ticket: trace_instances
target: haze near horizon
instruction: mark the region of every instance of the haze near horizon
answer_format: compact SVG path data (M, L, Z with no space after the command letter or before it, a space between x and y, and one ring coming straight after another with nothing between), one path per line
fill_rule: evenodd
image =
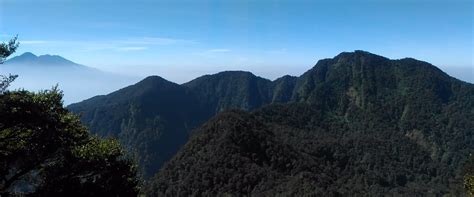
M365 50L394 59L410 57L430 62L456 78L473 83L474 77L472 26L473 2L465 0L445 1L371 1L367 0L337 1L228 1L224 2L212 1L124 1L59 1L1 0L0 5L0 38L5 41L18 33L21 46L16 55L31 51L37 55L55 54L75 62L102 70L142 78L149 75L158 75L177 83L182 83L202 75L215 73L226 70L245 70L266 78L273 79L287 74L298 76L313 66L319 59L331 57L343 51Z

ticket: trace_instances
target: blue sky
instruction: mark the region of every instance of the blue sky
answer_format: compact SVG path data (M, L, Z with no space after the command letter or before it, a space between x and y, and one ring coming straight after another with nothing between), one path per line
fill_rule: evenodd
M473 0L391 0L279 1L275 0L253 1L201 1L93 0L0 0L0 39L6 41L13 35L18 34L21 44L18 54L28 51L38 54L57 54L76 62L108 71L140 76L157 75L179 83L187 81L200 75L227 70L247 70L264 77L274 79L285 74L299 75L310 68L320 59L334 56L343 51L364 50L391 58L413 57L433 63L447 72L460 78L474 78L473 31Z

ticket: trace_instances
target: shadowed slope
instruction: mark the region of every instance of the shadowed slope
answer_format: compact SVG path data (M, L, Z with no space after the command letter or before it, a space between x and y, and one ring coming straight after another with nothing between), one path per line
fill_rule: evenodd
M148 190L151 195L185 196L190 195L222 195L226 194L253 195L356 195L360 196L389 194L400 195L450 194L461 195L462 189L460 169L468 156L474 149L472 129L474 125L474 86L452 78L428 63L411 59L392 60L362 51L342 53L334 58L319 61L316 66L297 79L292 97L293 104L270 105L251 114L241 113L222 114L205 124L174 158L157 174Z

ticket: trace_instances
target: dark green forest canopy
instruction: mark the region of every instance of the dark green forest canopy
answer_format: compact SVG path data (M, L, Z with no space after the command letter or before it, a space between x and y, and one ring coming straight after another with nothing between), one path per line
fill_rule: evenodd
M430 64L409 58L398 60L393 60L361 51L342 53L334 58L319 61L317 65L297 79L289 104L273 104L257 110L249 114L244 112L232 112L219 115L196 131L189 141L177 154L155 177L147 191L150 196L222 195L229 194L258 195L327 195L332 196L343 195L375 196L389 193L396 195L463 195L463 166L474 147L473 131L474 125L474 86L451 77Z
M471 154L470 158L466 163L464 171L464 187L469 195L474 195L474 156Z
M69 112L62 105L62 94L56 89L35 93L24 91L8 91L0 95L0 195L24 193L40 196L95 196L100 195L137 196L139 182L137 178L135 164L125 156L124 151L116 140L108 139L100 139L90 135L77 116Z
M0 66L4 62L7 57L8 57L16 51L19 45L17 41L17 37L13 37L8 43L1 43L0 46ZM13 75L9 74L8 76L4 73L0 73L0 94L4 92L9 87L10 83L14 81L17 77L17 75Z

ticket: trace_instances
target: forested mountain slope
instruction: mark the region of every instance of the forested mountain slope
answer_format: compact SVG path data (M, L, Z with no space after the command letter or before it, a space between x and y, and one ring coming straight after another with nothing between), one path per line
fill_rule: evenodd
M160 164L172 157L179 147L185 143L191 126L203 121L201 114L201 110L194 95L189 90L155 75L146 78L138 83L105 96L98 96L77 104L70 105L68 108L73 111L81 114L82 121L86 123L92 132L101 136L111 136L116 137L130 150L135 153L138 160L145 175L152 174L158 169Z
M371 143L384 144L396 143L386 151L420 150L409 158L419 157L437 169L447 168L446 172L457 174L462 162L472 150L473 145L472 132L474 116L474 94L473 85L454 79L428 63L412 59L392 60L362 51L342 53L331 59L320 60L314 67L299 77L285 76L273 81L264 79L247 72L229 71L200 77L182 85L172 83L158 77L150 77L138 83L108 95L95 97L68 107L71 111L82 114L82 121L88 125L91 131L102 136L116 136L130 149L135 150L146 177L151 176L186 143L191 130L197 127L219 112L234 108L246 110L254 110L271 103L290 103L282 107L295 115L279 119L274 123L289 130L274 135L294 135L295 145L299 141L306 141L310 144L330 143L331 149L337 147L337 143L344 143L345 136L358 149L360 141L371 141L360 145L372 148ZM276 108L270 105L264 113L257 111L259 117L263 117L258 124L273 125L273 121L282 115ZM302 149L313 153L317 148L310 146L298 145L299 149L294 149L299 155ZM305 139L292 130L300 130L309 139ZM303 108L312 112L306 115L299 114ZM322 134L329 135L328 140L317 138ZM297 109L292 109L294 105L301 106ZM174 172L168 167L164 171ZM269 132L276 133L270 127ZM368 157L377 157L370 153ZM176 158L172 162L179 163ZM348 148L340 144L343 149Z
M222 195L231 194L266 196L283 195L356 195L360 196L389 194L410 196L431 195L440 196L444 194L463 195L461 169L474 149L474 86L451 77L428 63L412 59L392 60L362 51L356 51L351 53L343 53L333 58L319 61L316 66L297 79L290 103L269 105L251 113L234 111L220 114L197 130L188 142L176 155L155 177L147 191L150 196Z
M187 140L191 130L197 127L219 112L231 109L239 109L250 110L255 109L274 100L281 101L286 101L290 99L292 90L296 81L296 77L286 76L273 82L256 76L249 72L237 71L228 71L210 75L203 76L182 85L175 84L157 76L151 76L133 85L107 95L99 96L68 106L70 110L81 115L81 120L87 125L92 132L101 136L113 136L119 138L123 144L135 153L146 178L156 173L163 163L171 158ZM272 94L275 88L276 95Z

